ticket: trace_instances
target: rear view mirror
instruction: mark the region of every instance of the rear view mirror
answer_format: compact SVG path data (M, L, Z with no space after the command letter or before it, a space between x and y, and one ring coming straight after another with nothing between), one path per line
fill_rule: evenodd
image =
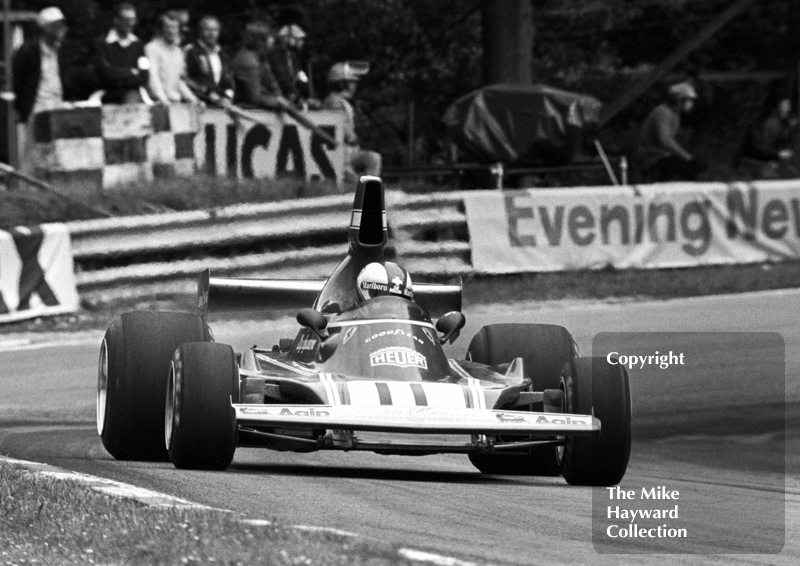
M451 311L439 319L436 324L436 330L442 333L440 340L441 345L447 342L451 344L458 338L460 331L464 326L466 322L465 316L460 311Z
M326 327L328 322L325 316L318 311L312 308L305 308L298 312L296 319L300 325L313 331L319 338L324 338L323 332Z

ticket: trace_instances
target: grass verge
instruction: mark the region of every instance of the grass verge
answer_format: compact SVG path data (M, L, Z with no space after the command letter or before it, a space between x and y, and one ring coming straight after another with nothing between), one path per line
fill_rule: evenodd
M498 277L476 275L464 282L464 300L466 305L489 302L508 302L522 300L602 299L628 298L645 299L663 299L795 288L800 286L800 261L788 261L780 263L774 263L643 270L623 270L577 271L549 273L509 275Z
M54 222L66 222L100 217L97 210L104 212L108 216L125 216L216 208L235 204L269 202L334 195L353 192L355 187L351 185L337 186L329 180L306 180L294 177L274 179L236 179L225 177L213 177L199 174L191 177L174 177L121 186L101 191L85 184L59 185L56 190L70 198L20 182L0 183L0 229ZM442 188L426 183L386 184L391 189L425 193L434 192Z
M0 462L0 564L149 564L310 565L314 564L347 565L389 565L412 564L400 556L394 547L376 542L323 532L305 532L273 522L269 525L244 524L236 514L219 511L150 507L132 500L105 496L75 482L39 476L17 466Z
M7 185L0 185L0 229L6 229L16 226L28 226L51 222L65 222L99 217L91 208L102 210L109 216L124 216L204 209L251 202L266 202L338 194L342 193L346 187L338 187L328 181L308 182L302 179L292 178L270 180L240 179L196 175L192 177L174 177L166 179L155 179L148 183L138 183L101 191L83 184L60 186L56 189L71 198L67 199L58 194L18 182Z

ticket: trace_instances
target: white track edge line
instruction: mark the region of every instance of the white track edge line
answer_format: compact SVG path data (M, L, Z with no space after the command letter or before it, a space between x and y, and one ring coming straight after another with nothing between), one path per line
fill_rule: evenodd
M17 338L6 340L0 340L0 353L34 350L59 347L73 347L93 345L100 342L94 338L70 338L63 340L51 340L39 342L26 338Z
M96 491L108 495L133 499L146 504L163 507L168 506L213 510L217 509L173 496L139 487L118 481L64 469L38 462L16 459L0 455L0 461L18 465L26 468L45 477L51 477L58 480L71 480L83 484Z
M438 555L433 553L406 548L401 548L397 553L404 558L416 562L424 562L432 564L435 566L478 566L478 563L460 560L455 558Z

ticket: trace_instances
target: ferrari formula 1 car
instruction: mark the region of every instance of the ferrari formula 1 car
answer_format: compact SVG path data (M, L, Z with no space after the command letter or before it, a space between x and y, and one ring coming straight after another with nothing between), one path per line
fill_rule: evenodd
M464 453L481 472L492 474L563 475L569 484L614 485L625 475L630 451L631 398L624 366L609 364L605 358L580 358L570 333L561 326L519 323L486 325L473 337L465 360L448 359L442 345L457 338L466 321L461 311L461 282L412 285L409 273L384 257L387 229L382 181L375 177L362 177L357 187L348 238L348 254L327 280L269 280L212 278L207 270L199 276L198 313L134 312L123 314L110 325L101 344L97 396L97 425L104 447L114 458L126 460L171 460L177 468L224 470L231 464L237 445L303 452L322 450L364 450L384 454ZM244 307L254 311L297 304L300 329L294 339L284 339L271 348L254 347L236 355L231 346L214 342L207 321L209 307Z

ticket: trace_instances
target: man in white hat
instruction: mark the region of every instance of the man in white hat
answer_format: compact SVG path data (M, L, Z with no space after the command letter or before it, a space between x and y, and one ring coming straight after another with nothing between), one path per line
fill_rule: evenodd
M40 11L36 20L39 31L38 36L25 42L14 55L13 64L13 77L15 97L15 106L21 122L27 122L29 117L37 112L60 106L64 99L64 86L65 82L64 67L60 52L60 48L66 35L67 27L63 13L56 7L49 7Z
M20 171L29 174L34 173L35 161L33 154L34 141L33 136L33 117L36 113L62 106L67 85L66 67L60 49L67 32L67 27L63 13L56 7L47 7L39 12L36 21L39 33L24 43L14 55L12 63L13 74L14 102L18 120L23 126L18 129L20 153Z
M678 142L677 137L681 127L681 114L687 114L693 110L697 97L697 93L693 85L688 82L673 84L668 90L665 101L652 110L643 123L639 131L637 152L638 164L645 182L659 182L683 180L694 180L705 167L704 163L698 160Z

